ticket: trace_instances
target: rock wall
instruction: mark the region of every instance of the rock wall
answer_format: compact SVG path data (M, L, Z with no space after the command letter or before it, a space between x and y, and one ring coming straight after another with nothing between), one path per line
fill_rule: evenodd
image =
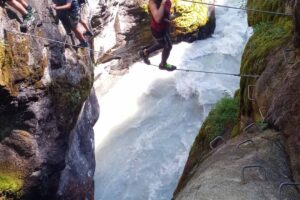
M300 94L298 89L300 77L300 64L299 60L300 56L298 48L299 27L298 12L299 0L274 0L270 1L248 0L247 7L262 10L266 10L290 14L290 16L274 15L263 13L248 12L248 24L254 28L254 33L247 43L243 54L240 74L247 74L260 75L259 78L242 77L240 81L240 89L235 93L235 98L239 100L239 119L235 126L225 127L232 137L240 136L232 139L223 146L214 150L209 149L209 137L212 132L207 130L219 125L206 119L192 147L182 176L174 193L174 199L279 199L278 189L282 182L300 182L300 136L299 132L300 104ZM247 164L251 165L256 164L266 166L268 182L258 182L245 185L241 180L241 174L236 174ZM251 152L241 160L236 147L232 146L230 151L228 146L251 138L254 142L257 152L271 150L272 153L261 159L256 152L256 158L251 160ZM295 191L282 198L299 198L299 194ZM258 145L256 140L268 139L271 144L262 143ZM248 133L258 133L262 136L251 137ZM263 133L262 129L269 129ZM231 138L225 135L226 140ZM252 173L252 178L256 176ZM272 141L277 147L273 146Z
M291 173L288 164L288 157L284 151L282 135L275 131L270 130L263 132L254 132L250 134L240 136L230 141L211 152L210 156L205 158L200 165L196 166L193 172L193 176L179 194L173 200L193 200L197 199L206 200L217 200L222 199L227 200L272 200L279 199L279 193L278 191L280 183L290 181ZM282 199L296 199L298 193L293 188L287 189L282 194ZM251 168L245 169L243 174L243 167L253 165L260 166L264 168ZM240 143L251 138L252 143L246 143L237 147Z
M294 29L294 35L293 39L294 45L298 50L300 47L300 2L299 0L295 0L295 2L293 6L293 13Z
M239 109L238 99L225 96L214 106L207 117L203 123L199 132L195 140L189 153L189 155L182 174L175 190L173 194L175 198L189 183L193 178L195 170L210 153L211 151L210 144L217 136L221 136L227 140L231 138L231 131L238 120ZM220 141L213 145L218 145Z
M35 26L31 27L26 33L51 39L52 41L14 33L20 31L20 16L13 10L6 6L0 10L0 90L0 199L23 199L27 200L70 199L76 200L93 199L93 176L95 164L93 146L93 132L92 128L98 116L98 105L94 94L91 90L93 83L93 68L88 49L76 49L69 45L64 45L64 42L71 43L70 37L66 35L61 24L57 24L52 12L48 9L51 1L43 0L34 0L30 3L37 11L36 15L39 19ZM62 41L58 43L52 40Z
M250 74L260 74L261 76L256 80L245 78L241 78L241 127L245 127L252 122L266 122L270 127L274 127L279 130L284 134L286 140L285 145L287 151L290 157L290 162L294 180L300 182L300 156L299 151L300 145L299 125L300 109L299 92L296 88L299 83L299 54L294 47L298 45L292 39L298 37L298 21L296 17L292 21L292 17L288 16L286 17L280 17L272 18L262 17L260 21L254 20L250 23L254 26L254 34L249 41L244 52L241 69L241 73ZM297 16L297 7L300 1L276 1L278 6L277 10L283 11L288 10L296 11L292 15ZM254 85L253 90L249 91L251 96L252 94L255 101L248 100L248 85ZM251 0L251 4L259 5L258 1ZM249 13L249 18L255 19L251 13ZM261 27L263 22L267 26ZM289 8L294 6L294 10Z

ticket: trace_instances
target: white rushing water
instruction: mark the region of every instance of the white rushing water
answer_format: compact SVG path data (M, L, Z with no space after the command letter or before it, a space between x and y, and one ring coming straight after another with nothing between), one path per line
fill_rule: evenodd
M200 128L212 105L216 103L226 92L232 95L239 86L239 78L232 76L228 76L194 73L162 71L140 63L136 63L130 68L130 72L117 80L103 72L100 80L95 83L97 94L101 109L100 118L95 126L96 156L96 164L95 183L96 191L95 200L170 200L183 169L191 146ZM245 44L251 33L247 26L246 14L242 11L220 8L216 8L217 26L213 37L206 40L190 43L181 43L173 47L169 61L180 68L233 73L239 73L241 55ZM241 7L241 0L220 0L215 3ZM160 60L160 54L150 58L152 63L158 64Z

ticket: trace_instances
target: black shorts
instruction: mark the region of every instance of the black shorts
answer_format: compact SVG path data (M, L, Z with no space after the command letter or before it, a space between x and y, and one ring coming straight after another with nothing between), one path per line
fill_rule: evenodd
M69 13L68 18L69 16L70 27L73 29L75 29L77 26L80 20L80 15L79 11L74 12L76 11Z
M67 30L67 32L69 32L68 30L70 29L74 30L77 26L80 20L79 10L78 12L75 11L71 12L63 11L59 11L58 13L57 11L58 17L61 21L63 25Z
M172 44L170 34L169 29L159 32L155 30L152 27L151 30L152 35L155 39L157 43L165 45L167 43L169 45L171 45Z

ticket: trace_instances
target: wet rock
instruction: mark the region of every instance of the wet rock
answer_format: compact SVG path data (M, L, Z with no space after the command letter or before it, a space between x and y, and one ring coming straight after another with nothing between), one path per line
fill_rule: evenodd
M96 95L93 89L90 96L86 101L82 109L75 127L71 132L69 138L69 143L70 147L67 152L66 159L66 165L62 172L59 183L58 195L58 199L67 200L72 200L93 199L94 193L94 183L93 179L95 168L94 143L94 135L93 126L96 122L98 118L99 113L99 109Z
M273 4L258 4L254 1L247 1L254 3L252 6L260 6L278 11L285 12L294 16L294 21L286 17L268 17L264 14L254 15L250 14L250 20L254 25L258 22L271 22L270 30L276 23L280 22L279 28L284 27L286 34L278 38L277 42L268 39L260 43L255 42L263 37L259 31L255 32L246 47L243 58L241 72L248 74L261 74L257 81L252 79L241 78L241 118L242 124L248 124L246 122L249 117L256 121L263 121L267 123L269 127L273 127L282 132L285 138L285 147L287 152L290 157L290 166L292 170L292 174L295 181L300 182L300 158L299 147L300 149L299 136L300 102L299 100L300 94L297 88L299 81L299 55L295 49L298 31L299 27L298 8L299 1L289 0L284 1L278 1L276 6ZM249 101L247 97L248 93L248 85L255 85L254 97L255 101ZM294 27L294 37L293 34L292 27ZM256 50L252 51L255 45Z
M299 114L300 112L300 93L298 89L300 73L297 69L300 65L294 56L288 56L290 62L294 60L295 63L291 65L286 65L280 49L268 57L267 67L257 83L255 95L259 106L266 116L266 121L270 124L278 129L283 131L286 139L286 149L289 154L294 177L296 181L300 181L300 172L299 168L300 164L300 155L298 149L300 149L300 145L299 140L300 136L298 132L300 128L299 122L300 118Z

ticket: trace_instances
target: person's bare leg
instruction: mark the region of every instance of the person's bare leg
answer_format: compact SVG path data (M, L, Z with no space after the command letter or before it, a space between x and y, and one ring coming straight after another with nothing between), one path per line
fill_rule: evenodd
M78 23L75 29L73 29L73 30L75 34L75 36L76 36L78 40L82 41L86 41L85 40L83 33L80 31L80 27Z
M21 3L15 0L10 0L6 2L8 3L8 4L19 12L20 12L22 16L27 15L28 13L28 12Z
M22 6L26 9L28 7L28 3L24 0L18 0L19 3L23 5Z
M91 32L91 31L88 26L88 25L85 20L80 19L80 22L82 26L83 26L85 30Z

